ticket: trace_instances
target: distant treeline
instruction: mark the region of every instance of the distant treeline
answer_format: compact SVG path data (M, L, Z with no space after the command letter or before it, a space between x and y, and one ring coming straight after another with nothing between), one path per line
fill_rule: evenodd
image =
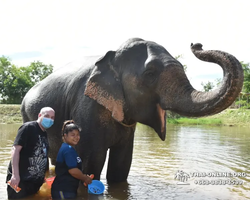
M53 66L49 64L50 65L46 65L39 61L32 62L29 66L24 66L18 67L11 63L10 59L4 56L0 57L0 103L3 104L20 104L23 98L30 88L40 81L42 80L50 74L51 74L53 70Z

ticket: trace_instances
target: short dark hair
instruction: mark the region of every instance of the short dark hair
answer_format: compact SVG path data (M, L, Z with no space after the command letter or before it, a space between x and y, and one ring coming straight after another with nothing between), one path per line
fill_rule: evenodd
M67 134L72 131L74 130L78 130L80 133L81 129L79 126L75 124L74 120L68 120L64 122L62 129L62 136L65 134Z

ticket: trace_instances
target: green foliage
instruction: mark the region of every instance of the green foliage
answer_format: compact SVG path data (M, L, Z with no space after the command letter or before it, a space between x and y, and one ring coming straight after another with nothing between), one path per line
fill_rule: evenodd
M185 125L183 124L194 125L221 125L222 123L223 122L219 119L215 119L201 118L186 118L182 117L184 118L180 118L177 120L175 120L175 124L181 124Z
M249 109L250 108L249 99L248 100L249 96L245 97L243 94L243 96L241 95L238 99L235 104L239 107L237 108L245 109Z
M170 124L179 124L179 123L178 119L171 118L167 118L167 123Z
M167 117L168 118L177 119L181 117L182 116L174 112L168 110L166 111Z
M213 82L208 81L207 83L203 83L202 81L201 85L202 85L205 92L207 92L213 89L214 87L214 86Z
M178 114L174 112L166 110L168 111L166 111L167 117L167 123L174 124L179 124L178 120L181 116Z
M248 63L241 62L242 67L244 72L244 79L242 91L239 97L237 98L236 105L241 108L250 109L250 64Z
M51 65L46 65L39 61L35 61L37 62L32 62L30 66L28 67L29 73L30 76L33 84L35 84L40 81L47 77L48 75L52 73L53 69L53 66Z
M30 88L40 81L42 80L50 74L53 70L53 66L51 65L46 65L41 62L37 61L36 62L32 62L30 66L24 67L16 67L15 65L11 64L10 59L4 56L0 57L0 87L1 103L10 104L20 104L23 98Z
M243 87L242 91L245 93L250 93L250 64L248 63L241 62L242 67L244 71L244 80Z

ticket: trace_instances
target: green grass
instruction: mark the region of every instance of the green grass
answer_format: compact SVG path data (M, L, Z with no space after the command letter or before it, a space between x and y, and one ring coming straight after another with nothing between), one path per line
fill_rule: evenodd
M217 125L236 126L249 126L250 124L250 110L248 109L227 109L223 111L222 112L215 115L205 117L197 118L188 118L184 117L176 118L168 118L168 123L173 124L179 124L202 125Z
M220 119L216 119L215 117L215 119L199 118L181 118L177 119L170 119L169 118L168 123L173 124L182 124L189 125L187 124L192 125L222 125L222 121Z
M234 126L238 125L239 126L249 126L250 118L250 109L227 109L220 113L209 117L207 118L212 119L217 118L222 120L222 124L227 125Z
M5 123L9 124L18 123L22 123L22 119L20 109L20 105L12 104L0 104L0 123Z

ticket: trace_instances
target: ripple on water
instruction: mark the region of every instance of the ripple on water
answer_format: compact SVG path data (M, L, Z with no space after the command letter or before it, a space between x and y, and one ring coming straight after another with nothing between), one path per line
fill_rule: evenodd
M197 185L193 181L203 179L203 177L194 177L190 176L187 181L189 185L179 185L180 180L174 179L178 170L182 170L187 173L200 172L248 172L250 175L250 156L249 154L250 134L248 129L229 128L219 127L209 127L195 126L191 127L173 126L168 126L166 141L161 141L155 132L145 126L138 126L136 130L132 164L127 182L119 183L112 185L107 184L105 179L107 166L106 162L101 176L101 180L105 185L106 189L104 194L97 199L155 199L160 200L171 199L175 200L183 199L198 200L202 199L207 200L224 200L228 199L233 200L249 199L250 185L250 177L241 177L245 184L240 186L224 185ZM0 179L4 180L6 175L6 171L9 160L11 147L13 142L10 138L14 138L16 131L12 131L12 135L8 132L2 132L2 137L6 138L9 142L0 143ZM79 199L91 199L83 185L79 191ZM5 200L6 198L6 183L0 182L0 193ZM49 200L46 195L50 195L47 190L38 194L37 199ZM211 180L214 178L204 177Z

